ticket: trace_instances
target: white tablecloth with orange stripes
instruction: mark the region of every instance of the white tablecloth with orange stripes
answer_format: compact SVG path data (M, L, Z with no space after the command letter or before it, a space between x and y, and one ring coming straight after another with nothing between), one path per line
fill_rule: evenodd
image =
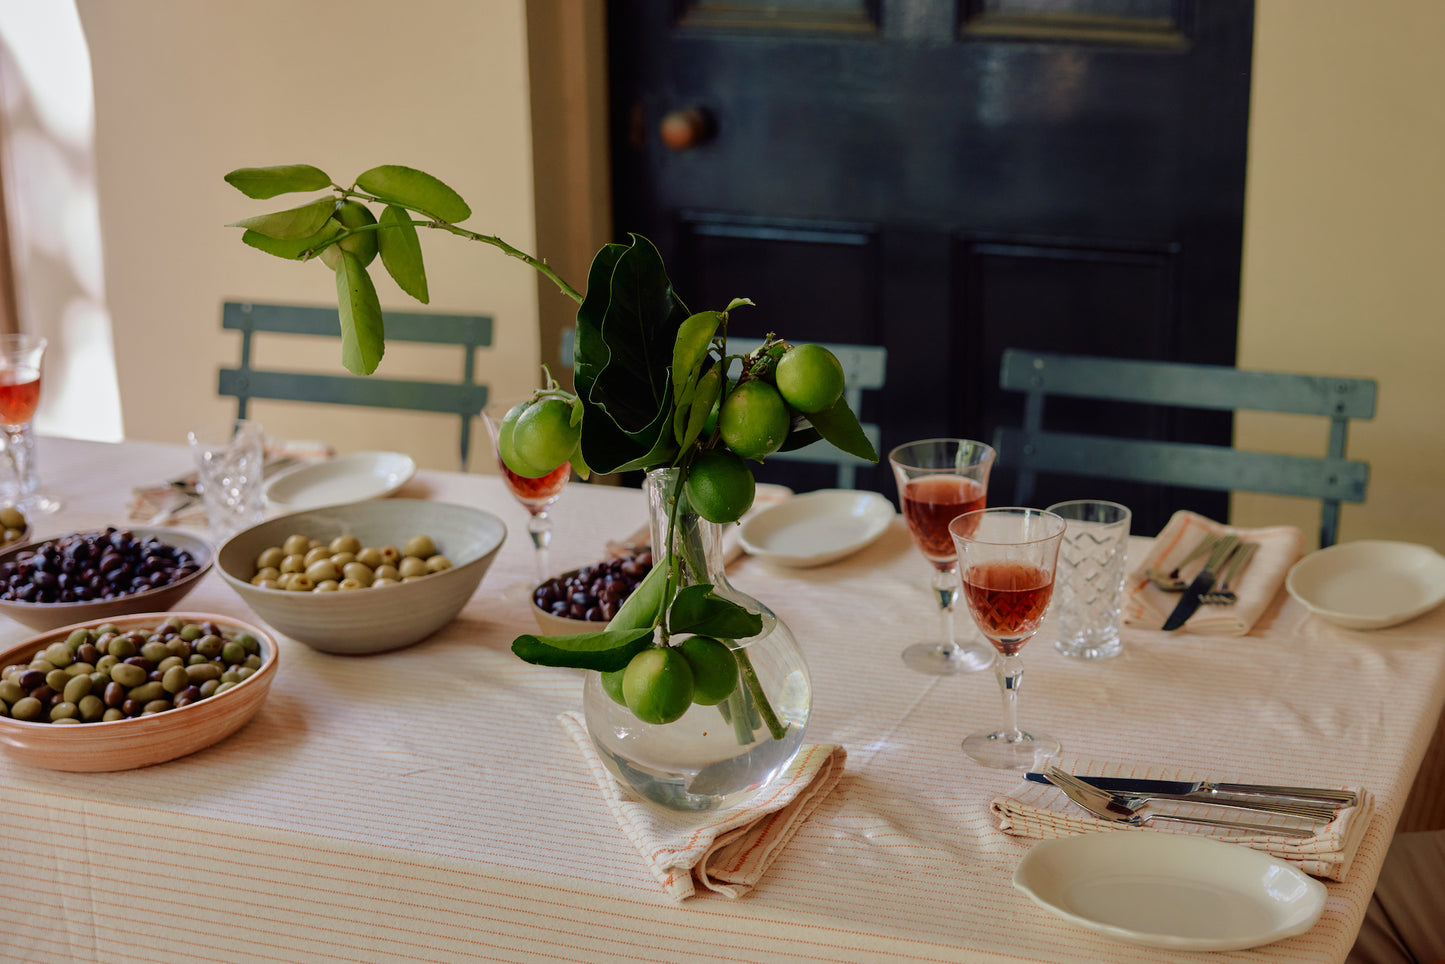
M734 584L767 602L787 620L808 654L816 696L808 739L847 746L847 772L752 894L736 902L704 895L676 906L664 896L615 822L556 716L580 705L580 675L523 664L508 652L513 636L534 629L524 593L534 571L524 514L495 477L422 472L401 494L468 503L499 514L512 533L478 593L455 623L417 646L368 658L328 657L282 637L280 671L267 703L249 726L211 749L158 767L110 774L63 774L0 761L0 961L576 961L667 959L706 961L1193 961L1197 957L1115 943L1038 909L1012 887L1013 869L1031 843L996 830L988 803L1020 778L972 765L957 747L962 735L998 721L1001 706L993 673L933 679L905 669L899 651L936 627L927 571L900 522L876 544L832 566L785 571L746 558L732 568ZM1176 766L1247 780L1369 787L1378 810L1348 879L1330 885L1325 916L1308 934L1253 951L1214 954L1214 960L1343 961L1445 698L1445 611L1384 632L1348 632L1318 621L1283 594L1250 637L1226 638L1128 631L1123 656L1097 665L1069 661L1039 642L1027 650L1021 718L1061 738L1071 757ZM131 487L184 472L189 455L180 446L43 440L40 473L65 510L37 521L39 537L122 520ZM606 540L633 532L645 513L637 491L576 484L555 507L554 571L596 560ZM184 602L187 609L252 617L215 573ZM25 637L24 627L3 621L0 642Z

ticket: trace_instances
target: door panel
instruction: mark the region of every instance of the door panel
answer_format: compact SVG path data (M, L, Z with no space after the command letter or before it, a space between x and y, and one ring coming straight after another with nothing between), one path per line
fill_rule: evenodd
M889 349L887 387L866 400L866 416L882 425L884 448L938 434L990 439L996 426L1017 423L1021 403L996 389L1000 353L1006 346L1230 364L1234 363L1252 19L1247 0L875 0L780 2L613 0L609 7L615 227L651 237L667 261L677 291L693 311L749 296L758 306L734 313L736 332L758 337L773 329L792 339L881 344ZM1161 411L1130 420L1108 407L1079 405L1057 413L1066 421L1190 440L1228 441L1230 419ZM1137 531L1156 531L1172 508L1186 506L1223 518L1227 502L1216 494L1123 490L1138 511ZM668 148L658 130L670 110L700 110L700 137L684 149ZM815 488L804 467L768 465L758 478ZM860 475L858 485L895 495L887 467ZM1063 480L1059 497L1102 496L1100 484ZM1003 463L992 491L995 505L1011 499L1011 474Z

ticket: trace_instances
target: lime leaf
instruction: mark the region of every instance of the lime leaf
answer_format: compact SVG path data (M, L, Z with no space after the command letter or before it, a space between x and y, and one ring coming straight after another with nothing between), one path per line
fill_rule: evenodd
M298 164L236 169L225 175L225 180L248 197L255 199L266 199L285 193L322 190L331 186L331 179L326 173L311 165Z
M711 585L699 584L685 587L678 591L670 609L668 623L669 632L679 634L688 633L726 639L741 639L757 635L763 629L761 616L713 593Z
M870 441L864 433L855 415L848 405L845 397L840 397L831 407L809 415L809 420L822 438L837 448L847 453L876 463L879 458Z
M280 240L298 240L310 238L321 230L336 208L336 198L326 197L296 208L250 217L227 226L247 228L268 237Z
M679 439L680 449L685 451L694 443L701 434L711 413L713 405L717 401L722 385L721 371L715 366L701 376L689 410L689 417L683 437Z
M342 340L342 358L344 366L355 375L371 375L381 360L384 350L384 333L383 320L377 293L366 270L353 254L344 251L340 263L335 271Z
M379 221L378 240L382 262L389 274L401 289L423 304L429 303L429 293L421 248L416 230L406 209L390 203L385 209Z
M371 169L358 176L355 185L386 202L403 206L448 223L460 222L471 216L471 208L457 192L434 176L413 168L400 165L383 165Z
M609 630L632 630L651 629L658 624L664 606L667 587L667 566L654 565L623 603L608 624Z
M696 382L703 362L707 357L712 340L723 316L715 311L704 311L687 317L679 327L673 348L672 361L674 400L677 404L684 404L683 397Z
M511 647L514 654L527 662L540 665L597 670L606 672L624 669L634 655L651 646L652 632L651 628L644 630L610 630L562 636L542 636L526 634L516 637Z
M264 235L252 230L246 230L241 237L244 243L274 256L292 260L299 260L314 254L316 249L323 243L337 237L346 231L343 226L335 220L328 218L320 231L311 237L295 240L281 240Z

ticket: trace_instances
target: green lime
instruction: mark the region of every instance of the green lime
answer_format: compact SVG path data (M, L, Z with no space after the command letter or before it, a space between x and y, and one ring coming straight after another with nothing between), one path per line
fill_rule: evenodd
M790 424L790 417L782 397L775 388L760 380L750 380L739 383L723 402L719 413L718 426L723 441L733 452L742 457L761 461L778 450L786 439Z
M710 449L699 455L692 465L684 487L688 501L694 510L705 520L717 523L729 523L737 521L752 506L756 487L754 477L741 458L729 451L722 449Z
M694 636L683 641L679 648L692 670L694 679L693 702L703 705L715 705L728 698L735 691L738 681L738 665L732 650L720 640L704 636Z
M541 476L550 473L569 460L580 440L581 426L571 424L572 406L559 398L546 398L532 404L521 413L515 422L512 435L513 450L522 463L541 470Z
M665 724L680 718L691 705L694 687L693 674L689 663L679 650L668 647L646 649L633 657L624 671L622 688L626 703L638 719L651 724Z
M775 378L777 389L787 403L800 412L813 413L826 409L835 403L843 393L845 378L841 364L833 353L826 348L815 344L799 344L784 353L776 365Z
M335 271L339 267L341 252L345 251L354 255L363 268L369 265L378 252L377 231L369 230L355 233L321 251L321 260ZM365 204L354 200L346 200L339 204L331 217L347 228L353 229L376 224L376 218Z
M517 421L532 404L530 400L516 404L505 414L498 427L497 436L497 447L499 456L508 469L516 475L528 478L537 478L547 475L548 471L542 471L520 457L515 448L514 441L514 432Z

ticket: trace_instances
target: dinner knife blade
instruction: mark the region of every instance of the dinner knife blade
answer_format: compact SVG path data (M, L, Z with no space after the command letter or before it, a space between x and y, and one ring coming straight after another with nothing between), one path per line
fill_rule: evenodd
M1216 546L1203 567L1185 590L1181 598L1162 626L1164 631L1172 631L1183 625L1195 612L1201 604L1202 596L1213 588L1216 578L1216 574L1235 549L1239 541L1237 536L1230 535L1222 538Z
M1096 787L1113 792L1145 794L1187 794L1237 796L1264 796L1310 803L1324 802L1341 806L1354 806L1357 802L1356 796L1352 791L1332 789L1284 786L1116 777L1077 776L1082 780ZM1050 784L1046 776L1038 772L1029 772L1024 775L1032 782Z

